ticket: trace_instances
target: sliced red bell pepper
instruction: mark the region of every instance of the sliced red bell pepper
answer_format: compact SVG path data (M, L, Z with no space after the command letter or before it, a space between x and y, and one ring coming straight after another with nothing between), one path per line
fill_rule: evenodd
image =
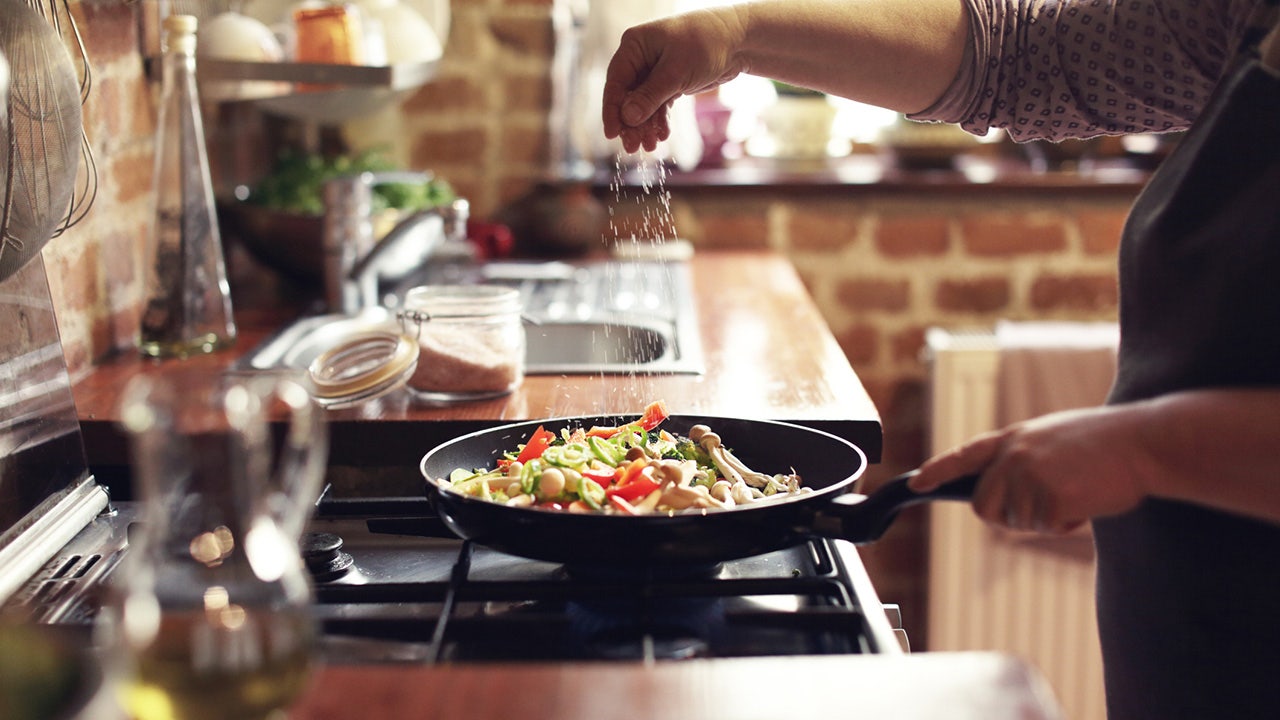
M651 403L646 407L638 421L615 427L609 427L595 426L586 432L588 436L596 436L604 438L610 438L624 428L636 426L645 431L650 431L656 428L669 416L664 401L660 400Z
M538 458L550 445L555 436L553 432L546 430L540 424L530 437L515 460L517 462L526 463L530 460Z
M649 465L645 459L636 459L623 468L617 481L612 487L606 488L606 495L611 498L618 497L628 501L633 501L648 495L652 491L660 487L657 481L642 471Z

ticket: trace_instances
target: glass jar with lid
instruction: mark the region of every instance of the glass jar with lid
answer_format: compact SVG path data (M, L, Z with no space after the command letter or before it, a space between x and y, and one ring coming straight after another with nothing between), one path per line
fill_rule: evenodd
M435 285L413 288L406 294L401 314L406 334L417 339L419 350L417 366L407 381L416 398L424 401L446 403L496 397L512 392L523 381L526 349L526 339L521 313L521 300L517 289L496 285Z

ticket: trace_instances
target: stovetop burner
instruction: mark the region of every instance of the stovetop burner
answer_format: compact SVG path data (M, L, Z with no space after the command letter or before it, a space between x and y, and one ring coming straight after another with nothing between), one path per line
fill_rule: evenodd
M775 553L696 568L654 569L639 574L598 567L571 567L510 556L452 537L434 517L363 517L345 510L313 520L313 532L340 537L353 560L349 573L316 585L317 611L328 645L347 661L360 656L376 662L419 662L679 660L684 658L896 652L899 647L852 544L821 539Z
M316 582L326 582L343 576L352 568L354 561L351 555L343 550L344 540L336 534L325 532L307 532L300 541L301 553L306 566L311 575Z

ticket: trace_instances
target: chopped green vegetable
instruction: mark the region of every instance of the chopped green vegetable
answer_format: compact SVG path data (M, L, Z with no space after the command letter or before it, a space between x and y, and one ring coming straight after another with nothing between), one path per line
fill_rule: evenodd
M249 202L276 210L307 215L322 215L324 211L323 186L329 179L355 173L399 170L378 151L367 151L354 155L327 157L318 154L287 151L281 154L271 172L252 189ZM383 183L374 187L371 211L376 213L389 208L411 212L444 205L456 199L455 191L446 181L436 178L424 184L408 183Z

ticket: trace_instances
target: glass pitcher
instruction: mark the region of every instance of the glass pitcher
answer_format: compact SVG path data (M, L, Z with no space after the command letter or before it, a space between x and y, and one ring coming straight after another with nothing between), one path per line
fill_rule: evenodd
M316 634L309 610L313 590L297 543L318 497L327 458L327 436L321 413L301 384L283 377L194 378L189 375L164 379L140 376L126 388L121 418L130 439L135 476L143 502L142 518L102 616L103 642L123 709L137 720L247 720L284 716L284 710L307 686ZM273 438L271 420L285 418L283 438Z

